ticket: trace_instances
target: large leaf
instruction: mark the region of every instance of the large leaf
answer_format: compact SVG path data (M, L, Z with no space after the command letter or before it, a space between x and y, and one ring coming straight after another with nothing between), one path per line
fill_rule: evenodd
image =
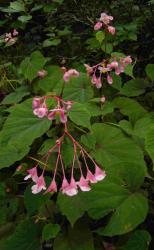
M44 57L39 51L36 51L32 53L30 57L26 57L22 62L20 66L20 69L25 78L31 81L35 78L37 77L37 72L43 68L47 60Z
M115 99L114 99L113 103L117 109L118 108L119 108L121 113L129 117L130 121L133 123L145 115L147 111L136 101L132 99L124 97L119 97Z
M86 209L86 207L84 202L85 201L81 199L80 195L75 196L73 197L69 197L62 194L59 194L58 198L58 202L57 203L63 215L65 215L71 224L73 226L76 221L82 216Z
M130 237L126 244L122 247L121 246L120 250L147 250L149 249L149 245L151 240L151 236L148 231L142 230L136 230Z
M22 86L16 89L16 90L8 95L3 99L2 104L12 104L20 102L23 98L24 97L30 94L29 90L28 90L27 86Z
M121 86L120 93L129 97L137 96L142 94L144 93L146 88L149 84L148 82L142 79L133 79L125 83L123 87L122 88Z
M148 204L147 200L143 195L138 193L133 193L135 194L130 195L116 210L113 214L109 222L106 227L102 230L102 234L105 235L109 236L118 235L124 234L132 230L141 223L145 220L148 210Z
M32 108L32 99L29 99L24 102L20 104L15 105L14 107L10 109L10 114L5 123L2 131L0 135L0 144L2 149L0 153L0 167L4 167L8 166L16 161L21 159L28 152L29 148L29 147L36 138L41 136L43 134L49 129L51 122L46 118L41 119L36 117L33 113Z
M5 245L4 249L7 250L11 250L9 249L16 250L39 250L40 248L40 244L38 238L39 232L39 228L37 224L35 224L30 220L25 220L18 225L14 233L9 238L6 242Z
M85 105L78 103L74 103L72 107L72 108L69 113L69 117L75 124L80 125L84 127L90 128L90 114L88 110L86 109Z
M131 163L134 164L134 163L145 166L143 154L141 150L130 138L126 137L122 131L119 128L104 124L95 124L92 126L92 130L96 139L96 146L92 153L98 163L102 165L105 169L110 169L113 164Z
M56 250L94 250L93 240L92 238L92 234L89 229L87 224L83 222L81 223L77 223L73 229L69 227L67 233L59 235L55 240L53 249Z
M71 100L80 102L82 103L87 101L93 97L93 91L91 85L90 78L84 73L80 73L80 76L78 77L72 77L69 82L65 84L65 87L63 97L64 98L67 100ZM62 93L61 92L62 85L61 83L56 86L55 91L58 94Z

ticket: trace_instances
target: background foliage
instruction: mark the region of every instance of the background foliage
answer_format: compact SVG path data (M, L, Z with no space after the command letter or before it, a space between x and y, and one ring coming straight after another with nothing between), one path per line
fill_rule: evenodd
M20 0L14 1L0 0L0 26L1 30L0 45L1 100L0 115L1 119L0 148L0 250L37 250L41 249L68 250L144 250L153 249L154 212L153 205L154 189L153 176L154 148L154 90L153 31L154 27L153 12L154 1L120 0L115 1L55 0ZM91 153L97 162L104 167L107 173L107 177L104 181L94 185L91 192L83 193L71 198L60 194L51 196L35 195L31 194L30 185L23 181L26 169L32 167L33 162L27 156L32 155L38 158L48 149L57 135L55 129L47 119L38 119L33 115L31 105L33 96L42 95L51 92L60 93L62 74L60 66L77 69L82 72L79 78L73 78L64 90L64 99L70 99L76 101L69 115L70 123L70 129L74 135ZM102 11L112 14L115 19L116 35L114 39L108 36L107 49L108 56L115 52L133 56L134 66L127 69L126 74L114 77L114 82L112 86L105 85L100 96L105 95L107 100L101 109L99 103L98 93L92 87L83 67L84 63L97 64L104 56L103 34L93 32L93 26ZM14 45L6 46L4 42L4 34L9 32L15 28L20 32L18 38ZM66 164L70 162L70 148L68 144L64 152ZM42 80L37 76L37 72L44 68L48 73ZM21 163L23 167L21 171L15 170Z

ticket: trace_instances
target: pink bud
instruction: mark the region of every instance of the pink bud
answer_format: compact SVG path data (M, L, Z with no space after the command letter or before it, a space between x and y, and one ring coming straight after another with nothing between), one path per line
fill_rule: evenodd
M42 192L41 191L46 189L46 185L45 182L44 177L42 174L37 180L35 185L33 185L31 189L32 189L32 193L35 194L40 193L38 192Z
M69 70L64 73L63 79L66 83L67 82L69 81L71 77L79 77L79 72L78 71L74 69L71 69Z
M100 29L101 29L102 25L102 22L97 22L94 27L94 31L95 29L96 31Z
M73 102L71 101L67 101L66 104L67 105L66 108L68 110L70 110L72 107Z
M50 184L48 188L45 193L45 194L51 192L57 192L57 185L55 179L53 179Z
M105 96L102 96L100 100L102 102L100 103L105 103L106 99Z
M43 78L47 75L47 71L42 69L43 70L39 70L37 73L38 77Z
M20 33L15 29L14 29L12 34L14 35L12 36L16 36Z
M124 58L124 62L127 64L131 64L132 62L132 58L130 56L126 56L128 57Z
M112 34L113 36L115 33L115 27L111 26L108 26L107 28L108 32Z

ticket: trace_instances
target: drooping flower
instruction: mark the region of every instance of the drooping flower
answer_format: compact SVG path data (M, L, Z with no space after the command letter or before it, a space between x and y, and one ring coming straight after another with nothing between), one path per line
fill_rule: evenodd
M107 75L107 82L110 84L114 83L113 82L113 81L112 77L108 74Z
M35 194L36 194L42 191L42 190L46 190L46 184L44 178L44 176L42 175L39 177L38 178L35 185L33 185L31 189L32 189L32 193Z
M88 183L88 180L85 179L83 175L81 175L80 179L77 183L77 184L80 188L82 191L90 191L91 189L91 188Z
M94 174L92 174L92 173L88 168L87 173L86 180L91 182L92 183L97 183L97 180Z
M68 195L69 196L73 196L77 194L78 192L77 185L75 181L73 175L71 178L70 184L69 184L62 189L62 193Z
M98 89L102 87L101 77L98 77L97 79L96 75L93 75L92 80L91 79L92 84L93 84L97 87L95 88L99 88Z
M96 164L95 166L95 174L94 175L97 181L99 181L103 180L106 176L105 170L104 172L102 169L100 169Z
M97 22L94 26L94 30L96 30L96 31L100 29L101 29L102 25L102 22Z
M38 178L37 169L37 167L33 167L32 169L27 170L28 174L29 175L25 176L24 180L29 180L27 179L33 178L31 179L35 182L37 182Z
M51 110L50 111L48 115L48 119L51 120L55 119L55 116L58 115L60 116L60 120L62 123L66 123L67 121L67 115L66 117L64 108L59 108Z

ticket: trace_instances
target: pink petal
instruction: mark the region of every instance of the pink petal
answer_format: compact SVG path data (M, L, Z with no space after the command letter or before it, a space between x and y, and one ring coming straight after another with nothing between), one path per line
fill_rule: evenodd
M102 22L97 22L94 27L94 31L95 29L96 31L100 29L101 29L102 25Z
M90 191L91 189L89 185L87 180L86 180L82 175L80 179L78 183L77 181L77 184L80 188L82 191Z
M110 84L114 83L113 82L113 81L112 77L108 74L107 75L107 82Z
M53 179L51 183L45 193L52 192L57 192L57 185L55 179Z
M66 117L64 109L61 109L60 112L60 120L62 123L66 123L67 121L67 115Z
M51 120L55 119L56 114L56 110L49 112L48 117L49 120Z

